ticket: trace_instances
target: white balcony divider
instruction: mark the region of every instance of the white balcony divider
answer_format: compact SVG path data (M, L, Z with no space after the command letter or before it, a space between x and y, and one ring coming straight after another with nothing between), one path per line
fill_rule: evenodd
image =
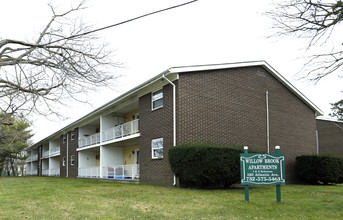
M49 169L43 169L42 172L43 177L44 176L48 176L49 174Z
M100 168L98 167L83 167L78 169L78 177L82 177L95 178L99 178L100 176Z
M44 153L43 151L42 158L46 158L49 157L49 151L45 151Z
M91 135L83 138L80 140L79 147L84 147L97 144L100 143L100 133L96 133L96 134Z
M50 169L49 177L50 176L60 176L60 169Z
M106 130L102 132L102 140L103 142L112 140L135 134L139 132L139 119L138 119L131 121L118 126L113 127Z
M49 154L50 157L53 156L59 155L60 153L60 148L58 147L54 147L56 148L51 148Z
M139 164L136 164L132 165L107 165L109 166L102 167L103 171L103 175L102 178L119 179L125 180L126 179L139 179Z

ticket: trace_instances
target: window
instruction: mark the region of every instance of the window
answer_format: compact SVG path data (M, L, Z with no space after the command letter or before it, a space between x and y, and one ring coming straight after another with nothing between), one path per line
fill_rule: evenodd
M62 163L63 167L66 166L66 160L65 155L62 160Z
M163 158L163 138L159 138L157 139L153 139L151 143L152 147L152 158L155 159L159 158Z
M75 136L74 131L71 131L71 140L74 140Z
M74 155L71 155L71 166L74 166L75 160L75 159Z
M161 89L157 91L152 93L152 110L163 107L163 89Z
M64 134L63 136L62 134L63 143L66 143L66 134Z

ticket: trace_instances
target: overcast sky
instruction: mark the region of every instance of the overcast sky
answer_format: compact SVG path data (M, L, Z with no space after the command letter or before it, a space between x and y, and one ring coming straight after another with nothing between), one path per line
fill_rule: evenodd
M299 72L306 61L304 57L308 55L304 49L307 41L303 39L288 38L267 38L272 32L272 20L262 14L272 7L270 0L253 0L239 1L217 0L200 0L192 4L148 17L97 33L101 41L108 42L111 49L115 50L115 60L123 64L123 68L117 70L122 76L113 90L104 90L100 92L88 94L87 99L93 106L73 102L63 109L63 114L70 119L63 121L52 121L42 117L35 117L33 129L35 133L34 141L38 141L116 97L122 93L171 67L189 65L225 63L260 60L265 60L295 86L327 115L330 111L330 104L342 99L341 88L342 79L336 76L331 76L315 84L299 78ZM13 0L9 1L1 0L0 15L0 37L21 40L34 38L44 26L51 15L47 0ZM83 20L97 28L109 25L147 13L187 1L151 0L89 0L87 4L89 8L78 14ZM53 5L58 5L57 10L61 10L76 1L53 1ZM329 50L338 42L330 42L316 49L325 51Z

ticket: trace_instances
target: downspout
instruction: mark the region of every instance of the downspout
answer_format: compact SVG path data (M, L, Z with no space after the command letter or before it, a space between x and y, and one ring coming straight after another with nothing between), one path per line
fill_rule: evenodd
M269 131L270 133L269 128L269 102L268 91L266 91L266 118L267 116L266 121L267 121L266 126L267 138L266 136L267 140L267 152L269 155L270 149L270 142Z
M319 141L318 134L318 130L316 130L316 142L317 152L317 156L319 153Z
M174 83L167 78L166 78L164 74L162 76L163 80L164 79L173 86L173 146L176 146L176 87ZM174 174L173 180L174 180L173 184L175 187L176 183L176 177Z

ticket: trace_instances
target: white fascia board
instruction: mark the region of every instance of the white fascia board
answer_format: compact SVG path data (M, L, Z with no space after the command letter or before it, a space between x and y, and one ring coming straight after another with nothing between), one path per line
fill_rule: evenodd
M341 121L336 118L329 117L325 116L320 116L315 119L318 120L333 122L342 123L343 123L343 121Z
M170 68L169 71L171 73L193 72L198 71L210 70L225 69L234 68L245 67L256 66L260 66L266 63L265 61L253 61L249 62L243 62L231 63L219 64L199 65L192 66L174 67Z
M285 86L290 90L299 98L308 105L311 109L315 111L316 115L318 116L323 114L322 110L319 108L303 94L294 86L279 73L265 61L252 61L250 62L246 62L230 63L224 64L202 65L192 66L176 67L170 68L169 71L170 73L174 73L193 72L198 71L213 70L224 69L237 68L244 67L261 66L265 69L275 77Z

